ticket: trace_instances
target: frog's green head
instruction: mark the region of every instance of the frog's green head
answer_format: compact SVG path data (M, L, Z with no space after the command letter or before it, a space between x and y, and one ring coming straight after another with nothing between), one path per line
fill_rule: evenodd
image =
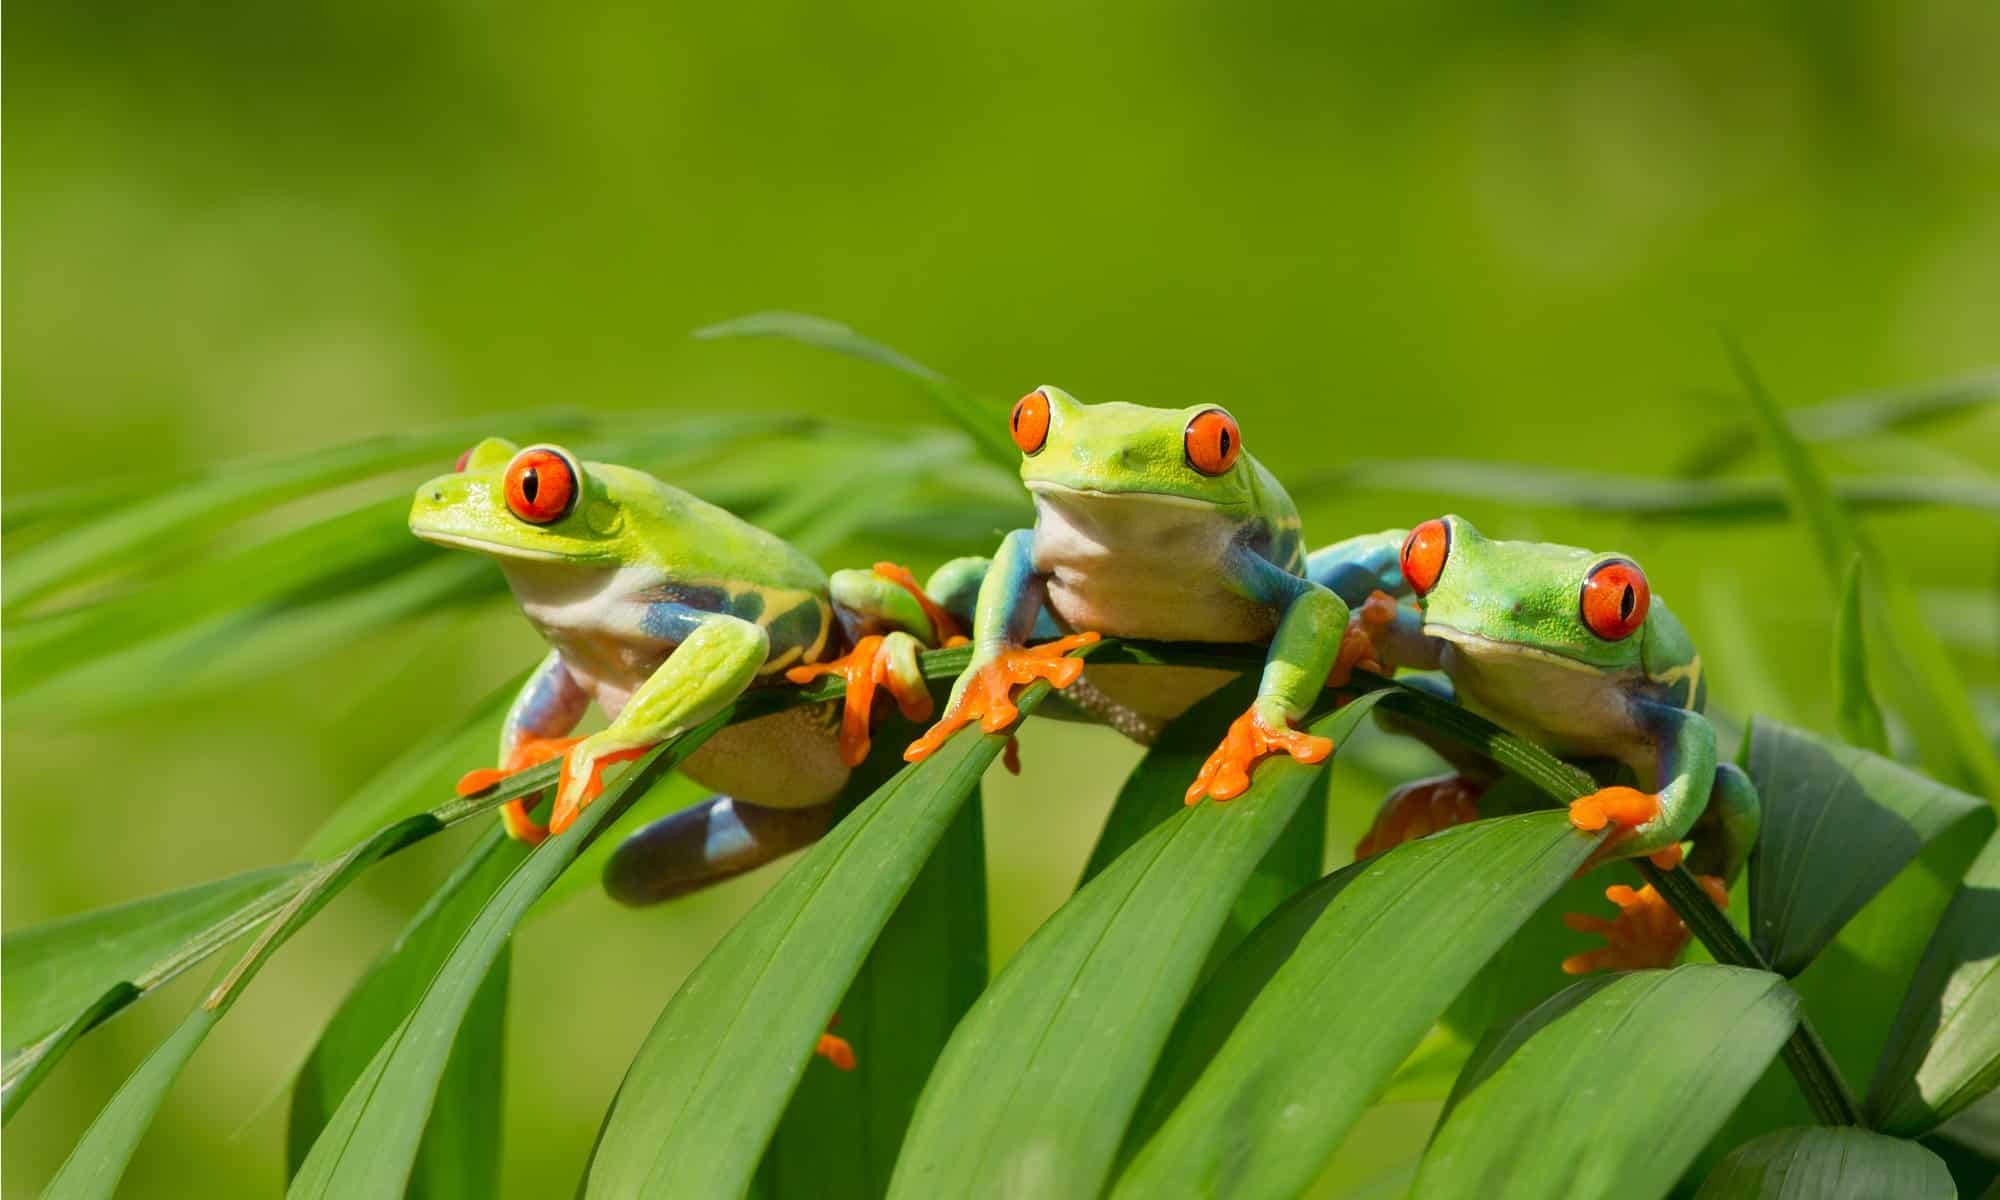
M520 449L506 439L487 438L462 456L454 473L439 476L417 488L410 515L410 528L417 537L438 544L474 550L501 559L609 566L625 561L626 512L635 473L602 464L584 463L558 446L538 445Z
M1188 501L1219 509L1248 509L1256 505L1259 465L1242 451L1242 438L1236 422L1225 410L1210 404L1167 410L1123 403L1084 405L1057 387L1041 387L1019 400L1009 421L1013 439L1023 452L1022 479L1040 501L1053 494L1079 493Z
M1450 515L1418 525L1404 541L1400 565L1406 581L1422 600L1425 633L1479 653L1514 652L1556 657L1604 671L1646 667L1649 637L1645 632L1652 603L1644 572L1628 558L1551 544L1486 539L1461 516Z

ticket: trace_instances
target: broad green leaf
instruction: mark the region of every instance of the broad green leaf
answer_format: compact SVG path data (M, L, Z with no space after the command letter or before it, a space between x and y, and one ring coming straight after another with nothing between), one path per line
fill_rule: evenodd
M1971 699L1947 651L1922 621L1921 607L1914 593L1852 522L1843 503L1756 374L1741 348L1731 341L1729 350L1763 437L1782 469L1793 509L1808 528L1819 551L1829 584L1837 586L1851 559L1860 554L1866 567L1864 581L1873 603L1868 605L1871 640L1894 666L1880 676L1933 773L1941 780L1984 793L1992 805L2000 806L2000 755L1980 728ZM2000 486L1977 480L1964 486L2000 493Z
M444 827L436 817L426 814L391 826L340 857L312 871L241 958L167 1041L157 1048L125 1082L87 1130L44 1193L47 1200L112 1196L132 1155L172 1085L193 1054L277 949L350 883L381 858Z
M1860 909L1932 840L1961 821L1976 820L1990 830L1993 818L1983 803L1888 759L1769 720L1755 718L1747 739L1747 768L1758 789L1763 807L1762 831L1750 871L1751 925L1755 944L1776 971L1789 976L1798 974Z
M507 1011L511 971L511 947L504 947L474 996L453 1044L405 1195L420 1200L489 1200L501 1192Z
M1162 1064L1149 1104L1173 1107L1119 1180L1116 1195L1136 1197L1194 1190L1252 1196L1295 1196L1312 1180L1361 1111L1487 958L1581 865L1600 839L1571 829L1564 814L1547 811L1478 822L1412 842L1342 870L1317 887L1333 893L1286 957L1281 950L1305 918L1303 897L1279 911L1222 968L1189 1013L1172 1053ZM1235 1011L1242 1014L1210 1057L1206 1053ZM1274 960L1281 960L1259 991L1255 976ZM1259 945L1270 935L1280 946Z
M68 1023L116 985L129 983L140 993L161 985L223 946L281 905L285 888L310 868L301 863L254 871L9 933L0 944L0 970L6 985L0 992L0 1024L4 1024L9 1076L14 1052Z
M967 432L986 457L1011 472L1019 468L1020 452L1006 432L1006 407L977 398L938 372L833 320L792 312L768 311L745 316L697 330L694 336L705 339L732 337L777 337L823 348L896 370L920 380L941 409Z
M492 421L483 420L425 431L387 435L277 460L219 467L191 479L177 480L152 499L115 509L99 519L8 562L5 607L12 610L95 573L124 570L168 552L241 517L303 495L397 469L434 461L442 465L491 430ZM587 420L571 414L541 413L512 418L510 426L546 434L587 429Z
M766 1153L758 1175L759 1195L777 1200L789 1197L866 1200L883 1195L925 1080L953 1029L986 984L988 967L984 845L978 792L958 813L881 934L840 1003L836 1032L850 1040L858 1058L855 1071L842 1073L820 1058L809 1063ZM916 732L889 728L878 734L878 744L888 747L855 776L847 792L863 799L886 777L895 749Z
M1319 769L1276 756L1259 764L1249 792L1226 804L1184 805L1076 893L1021 949L955 1032L926 1087L889 1192L891 1196L964 1196L1026 1192L1041 1196L1095 1196L1110 1170L1128 1119L1173 1023L1241 889L1318 780ZM1176 723L1176 732L1199 732L1209 750L1243 706L1242 696L1227 688ZM1367 693L1309 726L1319 735L1342 741L1387 692ZM1153 776L1178 802L1193 776Z
M228 554L196 561L149 587L84 608L31 619L9 629L5 647L7 696L15 697L79 665L231 611L280 600L291 595L339 586L342 581L377 579L444 553L411 537L406 527L407 498L396 497L366 504L298 530L289 531Z
M1865 1109L1873 1125L1883 1131L1910 1136L1926 1132L2000 1085L2000 837L1991 838L1971 867L1931 936L1875 1073Z
M1670 518L1720 522L1779 520L1788 513L1782 481L1769 479L1668 479L1585 472L1545 466L1515 467L1474 460L1428 458L1387 460L1359 460L1309 473L1287 487L1301 503L1364 491L1413 493L1532 508L1556 508L1644 518ZM2000 514L2000 487L1981 480L1873 475L1838 479L1830 484L1831 493L1856 511L1888 511L1926 507L1955 507Z
M462 933L414 1006L350 1087L293 1176L289 1197L395 1196L407 1187L434 1106L460 1033L517 925L545 890L640 794L729 721L733 707L649 752L604 792L565 834L546 840L516 865ZM549 772L539 772L545 788Z
M1851 558L1844 579L1834 627L1833 687L1837 724L1841 734L1850 744L1879 755L1887 755L1890 750L1885 726L1868 681L1863 625L1863 594L1864 560L1858 553Z
M921 763L903 769L799 859L708 956L661 1012L611 1105L583 1187L589 1197L717 1196L742 1194L812 1056L812 1048L882 929L1007 738L962 732ZM1025 714L1040 702L1048 687L1038 682L1019 701Z
M10 1120L20 1107L82 1036L142 995L132 983L121 981L113 985L52 1031L14 1053L7 1060L4 1084L0 1084L0 1122Z
M529 851L525 845L508 839L497 825L489 830L399 937L357 983L322 1031L293 1088L288 1131L288 1174L295 1173L329 1117L381 1047L417 1005L440 966L472 922ZM429 1159L471 1167L471 1183L485 1177L480 1166L495 1150L499 1091L492 1079L504 1057L491 1042L507 995L504 958L490 970L484 1005L475 1002L474 1011L490 1018L462 1026L440 1094L445 1101L434 1110L419 1165ZM484 1156L465 1156L466 1140L451 1133L464 1123L478 1127L475 1141L487 1151ZM484 1189L460 1189L466 1195L492 1195L498 1180L492 1178Z
M1414 1192L1425 1197L1600 1197L1636 1200L1663 1196L1788 1038L1797 1020L1797 999L1780 977L1767 972L1704 963L1665 971L1638 971L1576 985L1523 1017L1516 1027L1492 1031L1469 1063L1419 1171Z
M1858 1128L1793 1127L1768 1133L1739 1147L1724 1158L1705 1179L1695 1200L1881 1200L1890 1196L1904 1200L1955 1200L1958 1193L1944 1161L1914 1142Z

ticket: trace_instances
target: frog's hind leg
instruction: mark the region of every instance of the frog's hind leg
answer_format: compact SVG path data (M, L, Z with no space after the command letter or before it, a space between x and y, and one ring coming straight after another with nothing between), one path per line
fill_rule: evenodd
M1394 789L1386 797L1371 828L1357 844L1354 853L1357 860L1385 851L1402 843L1479 819L1478 801L1489 786L1487 782L1454 773L1409 782Z
M607 861L602 875L605 892L620 903L636 907L660 903L698 891L751 870L816 841L832 826L834 803L795 809L765 807L718 796L655 821L625 839Z

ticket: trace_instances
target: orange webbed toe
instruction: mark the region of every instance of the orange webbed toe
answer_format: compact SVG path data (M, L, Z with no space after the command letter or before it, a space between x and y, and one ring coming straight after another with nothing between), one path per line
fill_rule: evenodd
M565 756L556 801L549 825L550 835L560 835L568 829L589 805L601 795L604 789L603 772L607 766L641 757L653 747L649 745L598 755L591 765L588 778L579 787L573 783L575 754Z
M1358 860L1390 849L1407 841L1479 819L1477 801L1485 787L1459 776L1453 775L1440 778L1421 780L1396 789L1384 803L1369 831L1356 845L1355 856Z
M849 653L835 660L792 667L785 673L788 681L802 685L826 674L838 674L846 681L838 749L847 767L860 766L870 751L873 702L878 688L885 685L905 717L915 722L927 719L934 710L930 694L921 684L904 684L891 671L891 659L886 651L887 639L881 636L861 637Z
M938 749L953 733L977 720L983 732L996 733L1009 728L1019 716L1013 689L1044 679L1057 689L1068 687L1083 673L1084 662L1067 656L1071 650L1100 641L1100 635L1086 631L1031 647L1009 647L973 670L958 699L942 718L906 749L904 756L908 762L920 762Z
M1231 725L1222 741L1203 764L1185 796L1185 804L1197 804L1205 795L1221 802L1233 799L1248 789L1252 770L1257 761L1269 755L1282 752L1301 762L1316 763L1330 755L1334 748L1332 740L1283 726L1274 726L1265 722L1253 708L1237 718Z
M1661 810L1658 796L1629 787L1613 786L1604 788L1573 801L1569 807L1569 820L1575 828L1588 832L1600 831L1609 826L1614 827L1614 837L1621 837L1658 816Z
M1604 894L1619 910L1613 920L1584 913L1568 913L1562 918L1570 929L1603 937L1606 946L1565 958L1561 967L1567 974L1584 974L1603 969L1624 970L1667 967L1677 959L1690 937L1690 931L1667 902L1650 884L1636 890L1626 885L1613 885ZM1699 882L1713 903L1726 908L1727 890L1719 878L1704 875Z
M467 797L489 790L513 775L564 754L583 738L579 737L524 737L515 744L501 767L477 769L464 774L455 785L456 795ZM511 838L536 845L548 835L548 829L536 823L529 814L533 796L523 796L505 803L500 810L504 828Z

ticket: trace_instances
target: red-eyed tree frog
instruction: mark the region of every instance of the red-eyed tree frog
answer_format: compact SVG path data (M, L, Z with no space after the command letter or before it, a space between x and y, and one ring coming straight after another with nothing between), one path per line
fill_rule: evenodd
M917 661L918 650L950 641L960 623L898 566L827 574L801 551L733 515L635 469L580 460L559 446L518 447L495 437L466 452L455 471L421 485L413 502L409 526L424 541L483 552L498 562L523 612L551 647L504 719L497 768L470 772L459 784L468 795L559 754L564 765L548 832L531 821L531 797L508 804L501 814L511 836L530 841L563 831L601 791L603 770L705 720L746 690L784 677L797 684L832 671L848 681L843 714L826 705L793 708L731 726L713 737L683 764L684 773L730 798L685 814L656 839L649 855L705 877L681 881L677 891L738 872L812 839L825 828L832 798L868 751L871 700L882 685L911 720L928 719L933 706ZM985 563L963 558L941 568L931 584L968 606ZM569 736L595 700L610 726L586 737Z
M976 720L987 733L1006 729L1017 718L1012 689L1042 678L1062 689L1076 682L1085 664L1064 654L1101 636L1269 645L1255 702L1234 723L1187 790L1186 802L1232 799L1246 790L1255 761L1277 751L1314 763L1331 753L1331 741L1293 729L1330 680L1340 683L1368 641L1347 636L1348 604L1333 591L1306 578L1298 512L1277 479L1246 451L1236 419L1215 404L1165 409L1118 403L1084 405L1057 387L1041 387L1022 398L1010 413L1010 433L1022 453L1021 475L1036 505L1035 527L1006 534L977 595L971 664L956 682L945 716L905 752L915 762L933 752L951 733ZM1147 720L1173 716L1228 676L1199 670L1169 680L1164 668L1092 668L1086 683L1118 709ZM1044 616L1066 635L1038 646L1025 643Z
M1618 857L1648 856L1663 868L1680 863L1683 840L1706 813L1692 864L1718 905L1758 835L1760 805L1752 782L1734 763L1718 763L1714 729L1701 714L1707 697L1702 661L1684 628L1631 558L1556 545L1487 539L1462 517L1448 515L1413 528L1358 538L1313 555L1310 572L1318 579L1371 574L1383 585L1356 613L1386 666L1442 671L1447 692L1465 707L1565 758L1623 763L1641 786L1607 786L1570 804L1571 824L1584 831L1614 830L1608 853ZM1621 913L1616 921L1575 913L1567 919L1573 928L1606 936L1607 946L1566 960L1568 972L1662 965L1676 957L1689 935L1655 890L1617 886L1606 891ZM1356 853L1362 856L1478 816L1477 802L1498 769L1448 752L1461 773L1403 786L1391 795ZM1410 681L1439 687L1434 676Z

